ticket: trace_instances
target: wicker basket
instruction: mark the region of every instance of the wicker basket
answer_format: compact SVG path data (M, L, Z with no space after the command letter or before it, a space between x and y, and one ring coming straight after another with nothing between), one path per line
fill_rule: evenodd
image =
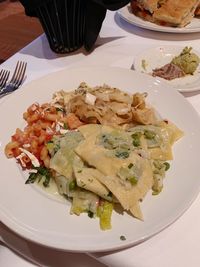
M37 17L38 17L46 35L50 46L53 51L57 53L69 53L74 51L78 49L82 46L84 42L85 26L85 0L50 0L43 5L39 7L35 10Z

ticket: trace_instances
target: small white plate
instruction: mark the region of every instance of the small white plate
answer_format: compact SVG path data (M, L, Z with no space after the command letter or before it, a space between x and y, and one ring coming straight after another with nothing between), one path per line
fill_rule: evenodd
M133 65L135 70L138 71L151 75L153 69L161 67L168 63L176 56L180 54L184 47L182 46L161 46L152 48L149 49L144 51L135 58ZM184 77L174 79L169 81L161 78L158 78L165 82L169 84L181 92L191 92L200 90L200 64L197 69L194 74L195 75L187 75ZM192 48L192 51L200 57L200 53ZM145 62L143 65L143 61Z
M93 67L88 68L84 67L79 69L67 69L47 75L24 86L14 93L0 105L0 120L2 124L0 135L0 220L16 233L25 238L48 247L75 252L93 252L106 251L125 248L143 241L167 227L183 214L197 196L200 188L199 170L200 132L200 121L197 113L182 95L165 83L148 75L127 69L102 67L97 68ZM174 122L178 127L184 131L184 137L175 144L173 148L174 159L164 181L164 188L161 194L153 197L150 191L141 204L144 217L143 223L126 213L122 214L114 212L112 218L112 229L108 231L100 230L98 219L90 219L87 215L75 216L70 215L70 205L68 201L58 199L44 191L35 185L26 185L25 181L27 178L26 173L22 172L14 159L7 159L4 153L4 148L17 127L23 128L24 124L22 115L29 105L35 102L42 103L50 101L53 93L61 89L71 90L77 87L82 80L93 86L105 83L129 92L148 92L148 103L154 106L161 116ZM120 240L121 235L125 236L126 240Z
M123 9L118 10L118 14L125 20L131 24L132 24L141 28L147 29L155 31L163 32L176 33L191 33L200 32L200 19L198 18L193 18L189 24L182 28L174 27L170 27L158 25L154 23L147 21L146 21L141 18L136 16L132 13L130 9L130 5L128 5L122 8Z

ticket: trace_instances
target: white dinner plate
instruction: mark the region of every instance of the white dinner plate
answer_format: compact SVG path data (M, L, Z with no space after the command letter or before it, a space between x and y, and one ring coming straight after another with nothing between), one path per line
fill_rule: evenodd
M106 251L128 247L143 241L167 227L186 211L198 194L200 187L199 170L200 132L200 121L196 112L183 96L164 83L152 77L133 71L120 68L85 68L76 69L67 69L51 74L27 84L14 93L0 105L0 119L1 123L0 140L0 167L1 171L0 186L0 220L11 229L28 240L53 248L77 252L89 252ZM83 80L92 86L107 84L132 93L137 92L148 92L148 103L154 106L163 118L172 120L186 135L173 146L174 159L164 181L164 188L162 193L153 197L150 191L141 204L144 217L144 221L139 221L126 213L122 214L114 213L112 217L112 229L107 231L100 230L98 219L91 219L85 213L79 216L69 215L70 204L42 190L36 185L24 185L27 177L13 159L7 159L4 154L4 148L17 127L23 128L24 124L22 115L29 105L35 102L43 103L51 100L52 94L60 89L69 90L75 89ZM119 236L125 236L126 240L121 240Z
M141 28L147 29L155 31L173 33L189 33L200 32L200 19L198 18L193 18L189 24L182 28L175 27L161 26L151 22L143 20L142 18L136 16L132 13L130 9L130 5L128 5L118 10L118 14L125 20L131 24L132 24Z
M166 45L164 46L160 46L151 48L146 50L139 54L135 57L133 65L135 70L138 71L151 75L153 70L153 69L161 67L170 62L174 57L179 55L182 50L183 50L184 46ZM193 75L187 75L183 77L174 79L172 80L168 80L160 78L158 78L162 80L181 92L192 92L200 90L200 64L197 69L194 73ZM192 52L199 56L200 59L200 53L192 48Z

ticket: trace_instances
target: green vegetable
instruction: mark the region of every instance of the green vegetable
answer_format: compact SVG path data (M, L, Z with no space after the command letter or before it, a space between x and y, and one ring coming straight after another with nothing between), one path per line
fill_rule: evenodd
M132 186L133 185L136 185L140 176L141 176L141 172L139 167L131 163L126 167L121 167L118 172L117 175L122 179L120 180L126 182L124 183L130 182Z
M77 181L73 180L69 183L69 190L71 191L75 189L76 187L76 182Z
M72 200L72 204L70 212L72 214L80 215L82 213L86 213L91 217L93 213L93 217L96 215L98 206L99 204L99 197L95 194L89 191L82 189L77 186L75 190L73 192Z
M25 184L27 184L34 183L36 180L38 176L38 174L36 173L31 173L30 172L29 177L26 181Z
M145 130L144 133L144 135L146 139L150 139L150 140L154 139L156 135L153 131Z
M53 141L50 141L46 143L46 147L49 152L52 151L53 151L54 147L54 145Z
M169 170L170 166L171 165L167 162L162 163L165 165L165 171Z
M132 144L136 147L140 146L140 141L141 133L139 132L137 132L131 135L132 139L133 139Z
M110 191L107 196L110 197L114 196L113 195L111 191Z
M192 47L185 47L180 54L172 59L171 63L172 63L178 66L183 70L185 74L193 74L197 68L200 62L200 58L194 53L191 53Z
M163 187L160 187L159 190L157 189L152 188L153 192L152 191L152 195L157 195L162 191Z
M153 163L152 167L153 171L153 176L154 180L152 188L153 192L152 194L155 195L157 195L162 191L163 187L163 180L165 176L165 172L169 169L170 165L168 162L158 161L160 160L154 160Z
M120 240L125 241L126 239L126 237L122 235L120 236Z
M124 159L129 157L129 152L127 151L117 150L115 154L115 156L119 158Z
M94 213L92 211L88 211L88 217L93 218L94 218Z
M97 215L100 219L100 227L102 230L106 230L111 229L111 219L113 208L113 204L107 201L105 201L98 207L97 211Z
M129 177L129 180L132 185L133 185L137 184L138 180L135 176L131 176L133 177Z
M37 170L37 173L33 173L33 172L29 174L29 178L26 180L25 184L27 184L34 183L37 179L39 183L42 180L40 179L44 179L43 184L44 187L48 187L51 179L52 177L51 173L49 169L43 166L39 166L41 167L34 167L35 170Z
M118 130L115 130L109 133L105 133L100 135L99 138L99 143L105 147L107 149L114 149L119 148L124 149L128 149L130 145L131 139L129 136Z
M51 177L52 176L48 175L46 176L45 177L45 181L43 183L44 187L48 187L50 182Z
M52 157L60 148L60 144L58 139L56 138L54 138L46 143L46 148L47 146L48 151L51 155Z

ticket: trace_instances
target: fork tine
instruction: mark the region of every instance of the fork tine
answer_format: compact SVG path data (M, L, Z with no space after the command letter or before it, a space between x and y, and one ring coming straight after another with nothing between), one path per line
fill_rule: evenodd
M1 86L1 85L4 79L4 76L5 70L1 70L0 77L0 88Z
M11 77L10 83L14 83L15 79L16 79L16 75L18 71L19 65L21 62L18 61L13 74L12 79Z
M24 77L25 72L27 63L22 62L18 62L14 73L13 76L12 82L11 82L14 86L18 87L22 82Z
M19 87L23 81L24 79L25 74L27 65L27 63L22 62L21 69L19 74L18 81L16 85Z
M25 75L27 64L26 62L18 61L11 79L8 83L9 84L4 83L7 85L2 88L0 88L0 97L1 97L15 91L22 83L24 81ZM0 76L1 78L2 74L0 71ZM6 74L6 79L9 74Z
M0 72L1 76L0 74L0 89L2 89L5 85L8 79L10 72L11 71L3 70Z
M6 71L4 70L2 70L2 74L0 78L0 85L1 87L4 82L5 77L6 73Z
M21 85L21 84L24 80L26 71L27 63L25 62L23 66L23 69L21 73L20 82L18 85L18 86Z
M5 78L4 76L4 81L2 85L2 87L4 87L9 77L10 71L6 71Z
M2 69L0 72L0 79L1 81L2 74L4 70Z

